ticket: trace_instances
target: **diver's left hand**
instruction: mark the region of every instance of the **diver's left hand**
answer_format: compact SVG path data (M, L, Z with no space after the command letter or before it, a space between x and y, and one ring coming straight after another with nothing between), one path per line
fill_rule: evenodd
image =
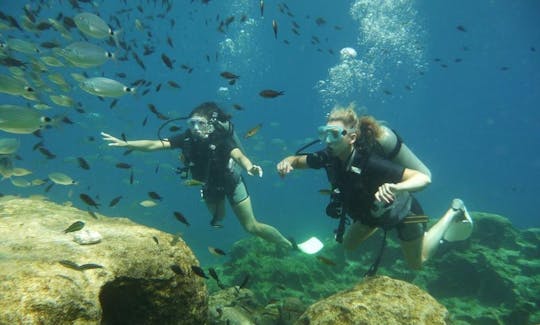
M378 201L382 201L386 203L390 203L394 201L395 195L399 190L398 189L397 185L392 183L385 183L379 187L377 192L375 194L375 199Z
M261 167L257 165L253 165L251 169L247 171L250 176L255 176L262 177L263 175L263 171L262 167Z

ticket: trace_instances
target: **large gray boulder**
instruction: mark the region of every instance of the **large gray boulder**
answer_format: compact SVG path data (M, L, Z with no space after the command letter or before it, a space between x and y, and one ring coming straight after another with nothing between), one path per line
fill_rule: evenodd
M369 277L350 289L338 293L317 302L309 307L296 323L298 325L346 324L367 325L400 325L404 324L419 325L442 325L448 323L448 310L427 293L410 283L383 276Z
M191 267L200 265L193 253L183 240L158 230L137 224L125 218L110 218L99 215L93 217L87 212L72 207L58 205L44 200L13 198L3 198L0 203L0 324L206 324L208 308L208 299L205 281L194 274ZM73 237L86 230L97 232L103 237L99 243L84 245L75 242ZM85 222L82 230L67 233L63 231L76 221Z

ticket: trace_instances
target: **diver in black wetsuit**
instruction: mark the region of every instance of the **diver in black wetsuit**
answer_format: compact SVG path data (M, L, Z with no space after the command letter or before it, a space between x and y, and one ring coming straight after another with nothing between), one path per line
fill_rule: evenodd
M125 141L102 132L103 139L109 142L109 146L125 147L136 150L145 151L151 151L177 148L182 149L182 156L188 172L194 182L203 184L202 196L212 216L211 225L217 228L221 227L221 222L225 215L225 198L226 196L235 214L242 225L247 232L284 247L291 248L292 244L276 229L269 225L258 222L254 215L250 198L241 173L241 168L247 171L249 175L262 177L263 171L261 167L253 164L243 153L239 142L226 115L215 103L209 102L200 105L191 112L187 121L189 129L179 135L160 140L133 140Z
M321 139L326 143L327 148L318 152L309 154L299 154L287 157L277 164L277 171L283 177L294 169L311 168L316 169L325 168L329 180L332 186L331 202L327 208L327 215L343 220L336 239L341 239L347 215L353 222L343 237L344 249L352 251L379 228L386 230L397 229L405 259L411 268L419 269L424 261L431 257L442 239L453 240L461 240L469 235L473 223L461 199L454 199L451 207L441 219L426 232L427 219L418 203L409 193L424 189L431 182L429 170L401 141L390 129L381 127L373 118L367 117L359 118L353 108L336 108L330 113L326 125L319 128ZM461 229L464 233L456 234L454 226L465 221L469 224ZM396 143L393 149L387 144Z

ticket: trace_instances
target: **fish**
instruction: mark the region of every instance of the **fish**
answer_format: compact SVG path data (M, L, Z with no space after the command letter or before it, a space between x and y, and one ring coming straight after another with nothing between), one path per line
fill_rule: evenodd
M144 70L146 70L146 67L144 63L140 58L135 52L131 52L133 57L138 65Z
M164 199L156 192L152 191L150 192L148 192L148 196L153 199L156 200L162 201L160 200Z
M193 68L185 64L182 64L181 67L181 69L186 70L188 74L192 73L193 69Z
M114 53L108 51L97 45L87 42L82 41L80 42L75 42L58 51L57 54L61 56L74 66L81 68L89 68L101 66L109 60L115 59Z
M322 263L331 266L336 266L337 264L332 260L323 256L319 255L315 257Z
M167 67L172 70L174 69L173 65L173 61L165 54L162 54L161 57L162 60Z
M118 101L118 99L114 99L109 106L110 109L112 109L117 105Z
M56 155L52 153L47 149L44 147L40 147L39 146L38 151L42 154L48 159L52 159L56 158Z
M103 268L103 266L98 264L90 263L86 264L83 264L78 267L80 271L84 270L95 269L99 268Z
M241 77L233 73L226 71L220 73L220 76L226 79L237 79Z
M51 118L43 116L38 110L31 108L15 105L5 104L0 106L0 130L10 133L19 134L30 134L35 132L46 126L50 125L54 122Z
M49 97L51 100L51 101L60 106L67 107L74 107L75 105L75 101L70 97L62 94L60 95L49 95Z
M264 15L264 0L260 0L259 4L260 12L260 16L263 17Z
M245 133L244 138L245 139L249 138L255 135L259 132L262 127L262 123L259 123L254 127L250 129Z
M90 94L102 97L111 97L115 98L120 97L126 94L133 94L136 92L136 88L128 87L121 83L115 80L103 77L95 77L91 78L88 78L79 83L79 87L83 90Z
M92 218L97 219L98 219L98 217L93 211L87 210L88 213Z
M132 184L134 183L134 174L132 169L130 172L130 174L129 183Z
M84 34L93 38L100 39L111 37L113 37L118 46L118 31L113 31L109 26L103 19L96 15L88 12L84 12L78 14L73 17L73 20L77 28Z
M284 91L278 91L270 89L266 89L261 91L260 90L259 94L261 97L268 98L274 98L279 96L284 95Z
M194 273L200 277L207 279L209 279L202 268L198 266L192 265L191 268Z
M456 25L456 29L459 31L463 32L467 32L467 29L462 25L458 25L457 27Z
M60 260L59 263L65 267L70 268L76 270L80 270L80 269L79 265L71 261L67 260Z
M225 289L225 287L220 280L215 269L211 267L208 270L211 277L215 280L217 284L221 289Z
M326 22L326 20L322 17L318 17L317 19L316 17L315 23L319 26L321 26L325 24Z
M274 33L275 39L277 39L278 31L278 27L277 22L276 20L272 20L272 28Z
M213 247L209 246L208 249L210 253L216 256L224 256L227 254L224 251L218 248Z
M76 221L67 228L64 231L64 233L74 232L83 229L83 228L85 225L86 224L82 221Z
M40 51L37 45L36 45L31 42L21 39L14 38L10 38L4 43L7 45L5 45L8 49L30 55L33 55L40 54Z
M11 178L10 180L13 186L19 187L23 188L32 186L31 182L28 181L28 180L21 178Z
M188 179L183 182L185 186L201 186L205 184L206 183L195 179Z
M318 190L318 194L319 193L323 195L331 195L332 191L331 189L322 189Z
M159 245L159 241L157 237L156 236L152 236L152 238L157 245Z
M240 111L244 110L244 109L241 105L237 104L234 104L232 105L234 109Z
M52 183L46 187L44 191L46 193L48 193L50 190L54 185L54 183Z
M88 205L96 208L96 210L99 206L99 204L94 201L90 196L84 193L81 193L79 197L84 203Z
M182 276L186 274L184 272L178 265L174 264L170 266L170 268L174 273L178 275L182 275Z
M4 139L0 139L0 155L7 155L12 154L16 152L20 146L20 141L19 139L11 138L2 138Z
M139 206L140 205L147 208L154 207L158 204L154 201L150 200L144 200L140 202L139 201Z
M190 224L183 214L177 211L174 211L173 214L178 221L186 225L186 226L190 226Z
M179 89L182 87L179 84L174 81L170 80L166 83L173 88Z
M121 169L131 169L132 167L132 165L127 163L122 162L118 162L120 163L115 164L115 167Z
M56 184L68 186L66 185L75 185L78 183L75 181L69 176L63 173L58 172L48 173L48 178Z
M83 158L82 157L78 157L77 159L79 167L83 169L88 170L90 169L90 166L87 161Z
M109 207L112 207L116 205L121 200L123 196L119 195L121 196L118 196L112 199L109 204Z

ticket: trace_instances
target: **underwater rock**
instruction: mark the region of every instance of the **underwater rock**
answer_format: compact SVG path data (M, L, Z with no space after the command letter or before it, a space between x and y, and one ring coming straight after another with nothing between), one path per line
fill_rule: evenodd
M245 325L256 324L253 318L253 310L257 308L258 304L253 293L248 289L235 287L232 287L218 291L209 297L209 324L240 324Z
M301 325L334 324L414 324L418 325L427 324L432 325L448 323L448 310L427 293L412 284L384 276L369 277L351 289L337 293L310 306L295 324Z
M475 228L470 238L464 241L442 244L432 258L418 271L407 268L395 231L390 232L378 274L410 282L428 292L449 310L453 325L478 324L540 324L540 228L533 228L524 230L516 229L507 218L490 213L472 212ZM250 275L249 289L253 291L259 300L269 302L289 297L296 297L309 304L350 287L351 283L357 283L373 262L381 245L382 233L378 232L366 241L352 254L348 254L348 260L344 259L343 247L330 236L323 241L326 247L318 254L333 261L335 265L324 264L315 256L298 253L282 252L258 238L246 238L237 242L228 253L230 261L216 268L220 274L227 275L223 281L239 283L246 274ZM210 291L217 290L217 286L209 282Z
M265 306L260 301L251 290L234 286L216 292L210 296L209 303L209 315L208 320L210 324L251 325L273 325L277 324L286 325L292 325L306 309L307 305L303 303L300 299L293 297L289 297L273 301Z
M200 265L190 248L180 239L173 247L169 244L174 236L155 229L137 224L125 218L109 218L101 216L97 221L84 211L42 200L3 197L0 203L0 324L205 324L207 317L208 297L205 281L191 272L191 265ZM105 239L98 245L80 245L74 242L71 233L66 234L62 230L76 220L82 220L89 228L102 234ZM171 270L172 265L183 271L178 274Z
M81 245L88 245L95 244L101 242L102 238L101 234L99 232L92 230L86 229L76 232L73 236L73 240L77 243Z

